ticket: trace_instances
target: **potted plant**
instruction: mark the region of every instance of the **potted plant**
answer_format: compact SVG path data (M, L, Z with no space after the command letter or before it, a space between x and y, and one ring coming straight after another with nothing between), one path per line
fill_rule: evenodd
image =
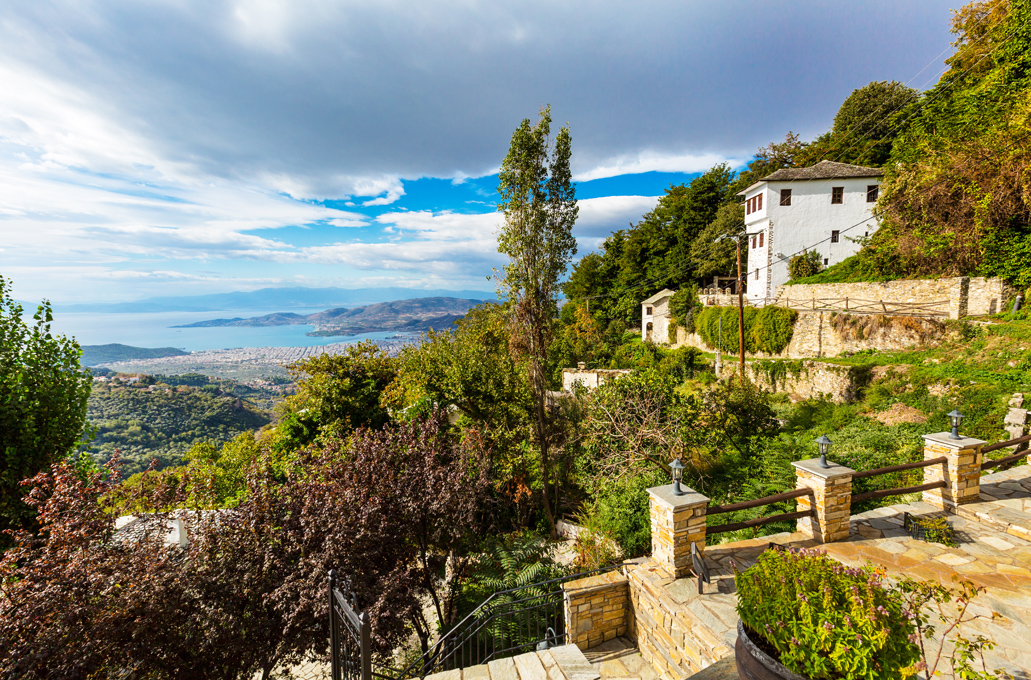
M846 567L815 549L766 550L752 567L736 574L738 601L737 610L740 618L736 657L739 676L760 680L780 678L786 679L882 680L907 677L922 657L916 642L914 622L902 593L889 587L882 572L868 566L860 569Z

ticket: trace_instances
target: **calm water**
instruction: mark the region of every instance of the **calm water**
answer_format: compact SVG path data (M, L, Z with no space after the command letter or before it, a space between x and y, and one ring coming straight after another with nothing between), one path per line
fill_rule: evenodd
M82 346L115 343L147 348L174 347L188 351L250 347L288 347L317 346L342 342L355 342L366 339L379 340L394 336L395 332L370 333L354 336L322 337L306 337L305 333L313 330L313 326L301 325L253 327L169 328L173 326L218 318L248 318L261 316L282 310L256 311L252 310L238 311L227 310L216 312L110 313L56 313L52 329L55 333L74 336ZM324 310L318 309L292 309L288 311L304 315Z

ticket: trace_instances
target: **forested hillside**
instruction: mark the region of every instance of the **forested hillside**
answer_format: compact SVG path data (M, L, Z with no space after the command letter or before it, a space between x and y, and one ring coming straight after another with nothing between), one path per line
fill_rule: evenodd
M91 451L97 462L106 462L119 449L124 466L122 472L127 476L146 469L154 457L160 467L178 464L187 450L196 442L207 441L219 444L227 442L243 432L260 428L270 422L269 413L238 396L247 389L227 381L214 384L205 381L204 386L170 385L148 375L133 383L94 383L88 406L88 420L97 430Z

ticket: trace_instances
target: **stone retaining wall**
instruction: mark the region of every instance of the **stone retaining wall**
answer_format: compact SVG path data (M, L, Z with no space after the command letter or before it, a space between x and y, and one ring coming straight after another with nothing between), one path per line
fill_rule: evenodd
M608 381L633 372L629 369L597 369L575 368L563 368L562 373L562 389L566 392L572 392L575 384L579 383L588 390L593 390Z
M921 334L930 339L941 337L944 332L941 322L931 319L907 317L904 321L894 316L887 326L875 324L868 337L853 337L849 334L843 335L836 329L830 312L799 312L794 327L791 341L783 351L772 356L762 353L746 353L746 357L803 359L808 358L832 358L844 354L868 350L881 351L897 351L921 345ZM708 352L713 351L697 333L688 333L683 329L678 329L676 346L693 346ZM853 324L870 324L870 317L853 316ZM725 361L733 361L733 355L725 355Z
M577 645L583 651L617 637L627 635L629 622L629 599L627 578L617 571L605 573L563 584L565 622L567 634L566 643Z
M782 304L788 300L798 303L814 299L845 298L893 303L925 303L946 301L950 319L956 319L969 315L984 315L1001 311L1009 298L1017 292L999 278L971 277L953 277L940 279L924 279L881 282L784 285L778 287L772 304Z
M850 403L858 400L864 387L870 382L871 372L863 367L844 366L813 361L803 361L799 367L796 362L790 362L783 375L772 374L762 369L762 365L753 361L746 361L745 369L746 374L754 384L772 392L785 392L805 399L818 397L824 395L837 403ZM719 377L725 378L739 373L739 365L736 360L724 361Z
M641 655L665 678L685 678L732 654L734 649L711 628L693 609L676 600L666 588L673 584L689 588L694 588L693 580L683 579L676 581L652 559L626 568L629 583L632 616L629 636L636 640Z

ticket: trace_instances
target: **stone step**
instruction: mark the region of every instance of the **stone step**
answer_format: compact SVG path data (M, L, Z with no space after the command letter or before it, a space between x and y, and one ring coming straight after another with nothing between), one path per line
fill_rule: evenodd
M730 656L722 659L693 675L689 676L686 680L739 680L739 678L734 657Z

